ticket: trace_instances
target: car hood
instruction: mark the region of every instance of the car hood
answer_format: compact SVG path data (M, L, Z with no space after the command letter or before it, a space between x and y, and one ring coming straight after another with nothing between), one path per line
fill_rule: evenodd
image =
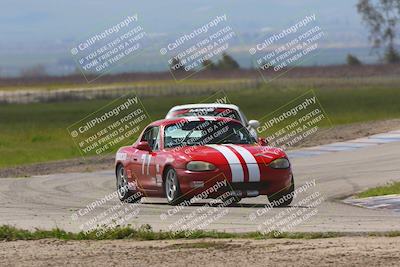
M240 162L252 163L254 164L259 163L267 164L274 160L278 158L287 157L283 150L276 148L266 146L252 145L239 145L225 144L221 145L212 144L208 145L202 146L185 147L180 150L183 156L188 158L188 160L197 161L204 161L212 163L217 165L228 164L233 164L235 163L240 164Z

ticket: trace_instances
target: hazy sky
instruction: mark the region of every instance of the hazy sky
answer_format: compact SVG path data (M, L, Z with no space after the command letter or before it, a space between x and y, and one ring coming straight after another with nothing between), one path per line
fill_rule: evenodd
M148 32L165 33L177 33L195 26L203 22L208 18L218 14L226 13L238 31L253 31L278 28L287 25L306 14L315 13L321 23L331 31L338 30L351 30L360 27L360 18L356 12L354 0L319 1L311 0L292 0L268 1L206 0L130 1L81 0L77 1L55 0L37 0L33 1L7 0L1 0L0 25L1 43L13 41L32 41L49 40L53 41L61 39L79 38L108 25L131 13L138 13L148 28Z
M277 0L273 1L237 0L195 0L143 1L69 0L36 0L32 1L10 0L1 0L0 17L0 68L7 69L11 67L17 69L27 65L31 65L40 63L60 66L59 62L67 62L71 61L70 49L80 41L120 21L128 15L138 14L140 21L148 33L164 38L173 38L184 32L190 31L208 21L214 16L225 14L229 17L229 23L236 32L244 36L245 42L250 45L257 36L281 30L307 15L315 14L319 25L324 29L328 37L324 45L333 48L354 47L368 47L367 33L355 8L356 0L317 1L313 0ZM146 69L158 68L157 58ZM249 60L239 55L238 59L248 65ZM335 55L331 55L332 60L343 60Z

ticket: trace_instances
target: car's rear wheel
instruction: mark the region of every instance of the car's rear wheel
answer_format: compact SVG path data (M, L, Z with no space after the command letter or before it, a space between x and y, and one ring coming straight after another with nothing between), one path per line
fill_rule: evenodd
M118 196L120 200L121 201L125 202L132 203L139 201L141 197L140 193L132 190L129 187L128 181L125 173L125 169L123 165L119 164L117 168L116 173L116 184Z
M165 194L169 205L176 205L183 201L183 198L180 189L178 177L177 172L172 168L170 168L166 171L165 176L165 180L164 184Z
M276 193L269 196L268 197L269 202L275 206L273 207L284 207L290 205L292 201L294 196L293 194L295 186L294 185L294 179L292 175L291 184L287 189L286 189Z

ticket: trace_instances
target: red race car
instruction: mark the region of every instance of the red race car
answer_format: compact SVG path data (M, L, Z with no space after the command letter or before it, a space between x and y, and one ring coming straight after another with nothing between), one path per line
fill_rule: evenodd
M294 187L293 176L289 160L284 152L280 149L266 146L265 140L261 138L257 141L239 121L230 118L208 117L185 117L160 120L152 123L146 127L138 139L133 145L121 147L117 152L115 163L117 190L121 201L132 202L138 201L142 196L155 197L166 197L169 204L174 205L195 197L206 198L216 198L228 193L235 196L235 203L244 197L255 197L259 195L267 195L270 202L274 201L274 206L285 206L291 203L293 197Z

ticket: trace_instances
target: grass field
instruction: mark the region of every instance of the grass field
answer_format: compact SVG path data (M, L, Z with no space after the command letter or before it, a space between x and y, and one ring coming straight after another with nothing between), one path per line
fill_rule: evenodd
M273 82L257 89L245 89L238 91L226 92L231 102L240 106L249 119L258 119L275 110L286 103L313 88L334 126L335 125L395 118L400 118L400 80L387 79L356 79L352 80L334 79L303 79L286 81L282 80ZM66 129L70 125L110 102L110 100L92 100L94 101L55 103L27 104L18 104L0 105L0 168L30 163L79 157L80 153L73 143ZM203 101L208 95L194 97L186 96L157 98L157 97L141 99L143 103L153 120L162 118L171 106L187 103L194 103Z

